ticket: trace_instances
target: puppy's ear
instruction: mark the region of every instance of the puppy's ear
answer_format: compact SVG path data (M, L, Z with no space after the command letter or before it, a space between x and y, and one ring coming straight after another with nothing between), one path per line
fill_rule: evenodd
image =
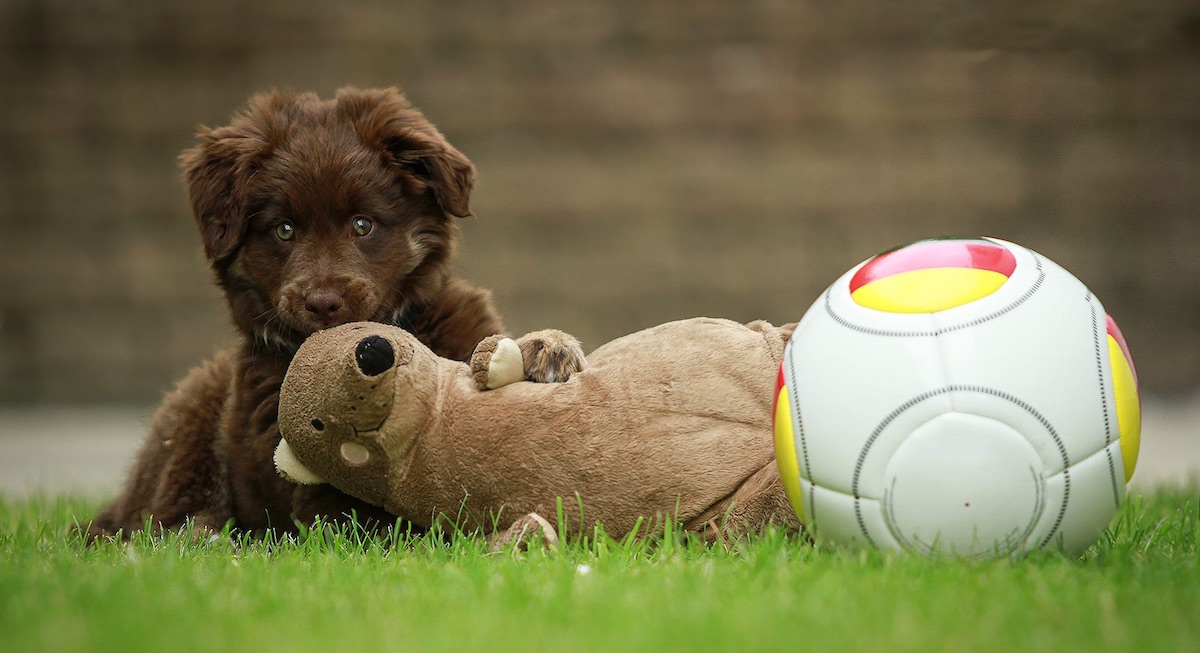
M224 259L233 253L244 238L248 223L245 204L247 186L258 165L281 139L285 127L283 109L296 98L273 91L252 97L245 109L234 116L230 125L214 129L201 126L197 134L198 144L184 151L179 157L193 209L202 237L207 257L213 261Z
M469 199L475 180L475 169L467 157L451 145L436 128L395 88L361 90L354 88L342 88L336 94L337 108L354 126L360 138L367 144L378 149L387 163L402 167L417 185L417 191L430 191L445 214L458 217L470 216Z

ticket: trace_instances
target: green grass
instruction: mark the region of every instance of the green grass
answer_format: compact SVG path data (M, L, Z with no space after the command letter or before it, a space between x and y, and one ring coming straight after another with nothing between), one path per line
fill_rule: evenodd
M74 515L90 515L94 501L66 498L0 502L0 651L287 651L480 650L579 651L685 650L831 652L848 651L1193 651L1200 641L1200 504L1196 488L1163 490L1128 502L1103 539L1080 561L1048 553L997 561L930 560L879 553L821 550L773 532L731 547L707 547L677 535L650 542L592 538L552 551L490 553L476 538L404 538L390 547L329 529L316 530L293 542L196 543L178 535L86 548L68 532Z

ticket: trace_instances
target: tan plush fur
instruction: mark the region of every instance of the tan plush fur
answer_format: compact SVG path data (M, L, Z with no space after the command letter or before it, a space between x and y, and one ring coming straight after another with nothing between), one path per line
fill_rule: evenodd
M405 331L376 323L349 324L315 334L301 347L291 365L281 391L279 422L285 444L304 467L339 489L425 527L440 513L468 528L505 528L531 512L555 521L556 499L563 498L567 528L589 531L596 522L614 537L630 532L641 517L652 523L666 516L709 537L740 533L772 521L794 529L799 526L784 493L774 459L771 404L778 367L794 324L779 328L760 322L744 325L725 320L699 318L665 324L609 342L588 357L587 367L565 382L540 384L520 382L486 391L490 358L497 348L497 338L481 342L470 365L440 358ZM363 346L373 335L386 341L393 355L376 369L363 370ZM364 446L370 458L357 466L346 460L360 454Z

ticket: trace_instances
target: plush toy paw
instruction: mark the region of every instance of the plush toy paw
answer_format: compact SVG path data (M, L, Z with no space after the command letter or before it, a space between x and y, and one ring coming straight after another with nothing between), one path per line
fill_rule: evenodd
M586 360L582 347L576 338L562 331L551 329L528 333L517 340L524 365L524 378L530 381L544 383L564 382L573 374L586 368Z
M518 519L504 531L491 536L491 550L495 552L500 551L512 544L519 550L526 551L532 547L539 544L548 548L556 548L558 543L558 536L553 526L545 519L536 513L530 513Z
M493 335L481 341L476 347L470 362L473 377L479 390L489 390L520 381L524 379L524 366L519 346L512 339L499 335Z
M304 466L295 455L287 441L281 439L274 453L273 460L278 473L287 480L300 485L316 485L325 483L324 479Z

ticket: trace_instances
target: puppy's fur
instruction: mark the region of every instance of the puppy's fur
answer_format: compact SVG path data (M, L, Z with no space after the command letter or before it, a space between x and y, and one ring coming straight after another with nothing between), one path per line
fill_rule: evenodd
M489 293L448 275L458 231L452 219L470 215L469 200L475 176L473 165L395 89L367 90L345 88L328 101L311 94L269 93L255 96L227 127L200 130L197 145L180 155L190 197L209 263L227 300L241 343L191 372L158 410L122 494L92 520L88 537L141 530L148 522L155 530L176 528L190 517L198 529L220 529L231 519L237 529L260 532L270 528L286 532L317 517L338 520L354 512L361 521L392 524L392 516L326 486L298 487L278 477L271 458L280 437L276 422L280 384L296 348L312 332L352 321L369 320L400 325L440 355L465 361L479 340L504 330ZM522 340L530 380L560 379L584 364L579 344L554 332L540 332Z

